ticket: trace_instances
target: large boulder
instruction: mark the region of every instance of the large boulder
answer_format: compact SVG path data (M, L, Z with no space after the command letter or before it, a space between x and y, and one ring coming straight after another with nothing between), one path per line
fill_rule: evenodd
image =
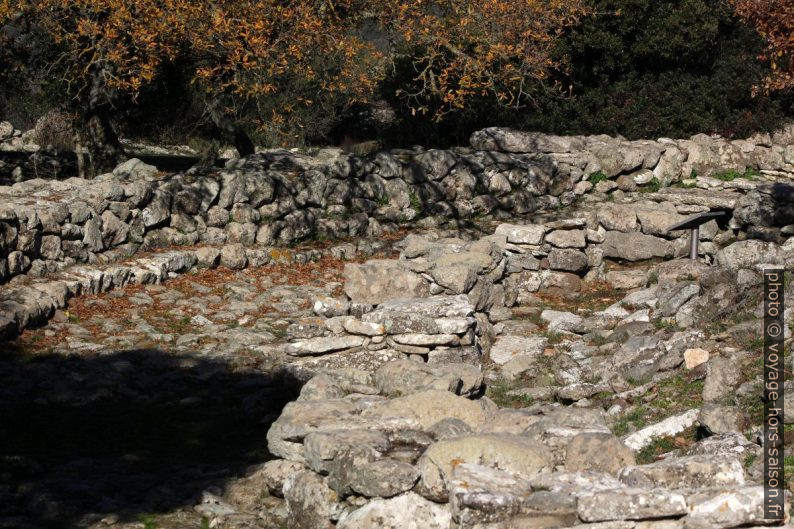
M744 268L752 268L758 264L784 265L788 254L779 246L770 242L764 242L756 240L746 240L734 243L718 252L716 256L716 263L732 270Z
M565 469L570 472L585 471L593 471L616 475L619 470L626 466L635 464L635 458L633 452L627 447L615 436L608 433L593 432L579 434L572 438L566 448Z
M548 338L541 336L532 336L528 337L507 335L497 337L490 351L490 357L491 361L499 365L503 365L518 357L536 358L543 354L548 342Z
M598 209L597 217L600 224L607 230L614 230L622 232L632 232L637 230L637 218L635 206L626 204L604 204Z
M589 408L561 407L553 410L531 425L523 432L524 436L542 442L547 448L548 457L554 458L555 464L564 464L567 447L573 438L584 433L610 433L609 428L606 424L603 411Z
M505 236L508 243L518 244L539 245L543 242L544 236L546 231L546 227L542 225L525 225L501 224L495 229L495 234Z
M670 241L653 236L635 232L633 233L625 233L617 231L607 231L603 246L604 256L619 259L630 261L637 261L655 258L668 258L674 255L674 246Z
M770 227L781 227L794 223L794 185L779 183L777 184L760 186L740 198L737 203L733 218L735 222L743 226Z
M635 211L638 219L641 225L642 232L650 235L665 236L668 232L668 228L682 221L685 217L679 214L673 204L668 202L659 203L649 202L637 204Z
M419 469L410 463L390 458L368 461L366 455L362 457L362 453L366 454L368 450L356 448L339 457L332 465L330 485L339 487L339 492L350 493L365 497L377 497L386 498L396 496L412 489L419 479ZM336 482L339 476L343 480Z
M392 260L375 260L362 264L347 263L344 270L345 285L344 289L349 298L356 303L375 305L391 300L405 298L421 298L430 296L430 286L428 281L421 276L405 268L400 261Z
M447 439L435 443L428 448L418 462L421 474L420 483L417 490L426 497L438 501L448 501L448 492L454 468L461 463L478 464L507 471L526 477L551 469L552 463L547 454L547 448L538 442L523 436L507 434L478 434Z
M410 492L390 499L380 499L372 501L340 519L336 529L449 529L451 522L451 514L448 507L429 501L414 493Z
M409 424L418 429L427 430L439 421L450 418L460 419L472 428L478 427L487 419L487 414L481 403L458 396L451 392L443 390L429 390L396 398L378 403L363 410L360 417L365 420L381 421L385 423Z
M286 503L288 517L290 521L290 527L294 529L333 529L332 519L337 519L341 513L342 506L338 502L338 496L325 482L323 478L310 471L300 471L288 477L283 486L283 492Z
M377 309L363 315L362 321L383 325L388 334L460 334L473 324L474 308L465 294L454 296L436 296L413 299L394 299L380 304Z
M572 249L562 249L554 248L548 254L548 258L549 269L578 273L585 271L588 267L588 258L586 254L578 250Z
M476 367L466 364L455 364L429 365L408 360L402 360L385 364L375 372L374 377L375 383L381 394L393 397L434 389L449 391L461 395L471 395L480 391L483 381L482 373Z
M331 468L332 463L339 457L354 448L358 449L363 448L370 450L374 453L388 450L389 442L385 434L374 429L361 429L348 430L334 430L323 432L319 431L311 433L304 438L304 449L308 466L315 472L326 474Z
M300 400L289 403L284 408L280 416L271 426L267 434L268 448L271 453L280 458L305 463L306 459L303 441L312 432L331 432L351 430L372 429L387 431L394 429L416 427L416 421L408 418L392 417L386 422L379 422L378 417L371 417L365 420L361 416L362 410L373 407L385 401L382 397L341 398L322 400ZM467 400L460 397L454 397L463 400Z
M112 172L115 177L124 180L144 180L153 177L158 173L158 169L154 166L147 164L136 158L132 158L118 165Z
M764 517L765 496L764 487L758 485L713 492L707 491L697 494L690 495L687 499L690 506L689 513L684 519L684 527L700 528L705 527L718 527L725 528L742 527L773 523ZM784 499L785 519L789 520L790 502L790 493L785 491L786 498Z

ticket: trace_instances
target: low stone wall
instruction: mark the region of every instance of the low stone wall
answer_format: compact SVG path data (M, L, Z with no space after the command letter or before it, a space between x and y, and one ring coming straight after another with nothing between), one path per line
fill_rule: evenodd
M694 183L696 189L664 188L661 193L635 194L637 186L674 183L693 170L707 172L704 167L774 167L791 172L793 128L766 139L728 142L702 137L681 141L631 142L603 137L561 137L488 129L472 135L473 149L431 150L390 150L363 159L329 148L310 156L283 151L263 153L229 163L225 171L206 175L160 173L154 168L134 159L92 181L71 178L60 182L35 179L0 188L0 283L21 275L42 276L72 264L109 262L157 247L199 244L288 245L307 238L340 238L365 235L376 236L408 223L420 227L432 227L487 216L508 219L556 209L575 203L654 201L672 214L667 217L714 209L741 210L732 226L734 233L751 228L766 238L776 238L780 228L794 223L793 193L786 173L767 174L755 181L724 182L701 175ZM647 218L638 224L644 235L658 236L664 226ZM594 172L606 178L592 184Z
M198 245L187 249L174 250L143 256L118 263L79 265L71 266L46 278L28 278L19 285L7 285L0 289L0 340L13 338L26 328L44 324L53 316L56 310L65 308L71 298L83 295L93 295L132 285L158 284L198 268L214 268L220 266L233 270L276 264L305 263L327 256L338 259L351 259L356 256L366 256L390 250L390 243L378 241L360 241L358 245L347 243L321 250L315 249L294 250L277 248L246 248L239 244L230 244L220 247Z
M727 170L743 171L749 169L794 173L794 123L773 134L759 134L747 139L729 140L716 136L699 134L687 139L677 140L662 138L655 141L647 140L629 141L604 135L567 137L521 132L498 128L489 128L473 133L470 143L474 149L516 153L544 153L554 159L560 167L561 173L570 175L575 180L600 172L610 179L617 179L616 185L629 188L647 183L656 177L662 186L696 175L709 176ZM612 187L611 183L603 187Z
M494 234L470 242L455 238L435 238L412 234L400 242L400 258L347 264L344 271L346 300L326 298L314 301L314 312L323 319L314 335L295 340L283 351L295 359L289 365L305 379L320 370L346 365L371 371L387 361L406 357L429 365L468 364L479 366L485 356L514 374L522 367L514 365L511 349L543 351L547 339L537 336L504 341L492 349L499 325L511 319L513 306L529 304L539 290L569 294L580 289L582 281L607 278L618 288L635 289L654 282L650 277L682 279L697 277L711 268L703 261L675 260L626 271L609 271L602 256L615 248L646 259L645 250L660 247L671 253L676 243L637 232L608 231L601 244L586 241L599 232L585 229L585 219L573 219L538 225L501 224ZM716 252L714 270L730 270L742 284L758 283L757 263L787 266L794 264L794 237L782 246L755 240L738 241ZM649 322L649 310L633 314L617 306L586 319L570 313L543 312L551 330L584 334L625 319ZM663 294L655 313L685 327L691 325L693 313L704 308L690 301L701 289L691 281ZM627 222L631 217L624 212L618 217ZM620 244L612 247L611 238L618 237ZM372 358L377 350L380 360Z

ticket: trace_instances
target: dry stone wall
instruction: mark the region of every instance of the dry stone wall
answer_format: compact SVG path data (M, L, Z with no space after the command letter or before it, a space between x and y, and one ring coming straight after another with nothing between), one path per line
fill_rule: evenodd
M694 261L671 261L657 266L659 284L629 292L624 299L588 316L546 309L539 315L551 331L567 334L577 344L554 356L560 364L552 387L534 387L539 401L520 409L501 409L482 392L490 377L480 370L480 353L490 368L509 378L538 372L546 357L547 337L504 326L518 295L528 288L510 281L539 264L532 254L547 241L583 240L584 223L574 220L544 225L500 225L496 233L471 242L411 235L403 242L399 259L349 264L345 272L347 300L318 300L315 309L333 335L296 341L286 349L289 355L308 350L322 359L342 353L322 346L356 338L355 346L408 354L408 358L387 361L378 366L322 369L303 386L299 399L287 405L267 433L268 448L276 458L261 469L270 494L283 500L284 518L296 529L323 527L366 529L378 527L478 528L493 527L611 527L728 528L762 523L763 489L759 484L760 465L744 468L742 460L761 448L741 435L742 410L718 403L726 394L712 395L712 388L720 385L714 360L706 377L704 403L618 438L611 430L620 403L606 410L590 399L605 392L629 399L668 377L693 354L709 354L694 346L704 342L703 332L695 327L740 284L759 281L758 269L769 263L791 266L794 238L782 246L750 240L736 242L716 253L717 267ZM638 464L639 452L661 437L673 436L696 426L703 428L705 438L656 462ZM622 343L586 345L581 338L599 333L619 335L632 325L651 326L652 318L682 327L670 335L641 333ZM646 386L626 390L621 377L653 380ZM289 368L307 367L295 361Z
M312 156L284 151L262 153L228 163L225 170L211 174L164 174L134 158L93 181L72 178L60 181L33 179L0 188L0 283L24 275L39 277L73 264L110 262L159 247L202 244L287 245L308 238L342 238L366 235L375 236L407 224L426 228L489 216L504 219L527 216L578 203L622 202L657 204L634 207L635 215L610 214L608 205L595 221L588 220L587 228L643 235L589 234L586 243L603 244L605 255L632 260L647 254L662 257L679 253L680 245L667 246L648 237L666 237L664 222L684 214L717 209L736 211L730 229L770 240L779 236L780 228L794 230L794 194L788 182L794 167L794 126L775 135L730 142L705 136L677 142L669 140L631 142L607 137L559 137L490 128L472 135L472 147L447 150L392 150L361 158L333 149L320 150ZM755 181L724 182L704 175L717 169L747 167L767 170ZM587 250L577 242L558 239L566 234L551 234L548 243L560 249L549 256L552 261L570 253L562 268L571 267L572 249ZM694 170L700 175L689 189L670 187L642 196L643 186L675 184ZM622 255L625 247L638 248L637 255ZM592 174L604 175L594 184Z

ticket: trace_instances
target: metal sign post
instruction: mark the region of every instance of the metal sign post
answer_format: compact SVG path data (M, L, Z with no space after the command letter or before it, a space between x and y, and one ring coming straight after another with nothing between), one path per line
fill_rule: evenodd
M692 216L679 223L672 226L667 229L668 232L685 229L690 229L690 245L689 258L693 260L698 260L699 230L700 225L704 224L714 219L727 215L726 211L716 211L714 212L706 212Z

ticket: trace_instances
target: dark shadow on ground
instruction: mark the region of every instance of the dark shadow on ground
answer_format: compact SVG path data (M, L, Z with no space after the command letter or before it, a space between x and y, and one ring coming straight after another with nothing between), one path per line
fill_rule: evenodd
M23 355L7 350L7 344L0 343L0 527L82 527L112 513L130 522L148 514L195 505L202 491L212 486L222 488L231 478L245 474L248 467L269 459L265 434L285 404L297 396L298 383L281 375L271 376L255 372L232 372L224 362L183 355L175 356L159 350L134 350L104 353L89 357L74 355Z

